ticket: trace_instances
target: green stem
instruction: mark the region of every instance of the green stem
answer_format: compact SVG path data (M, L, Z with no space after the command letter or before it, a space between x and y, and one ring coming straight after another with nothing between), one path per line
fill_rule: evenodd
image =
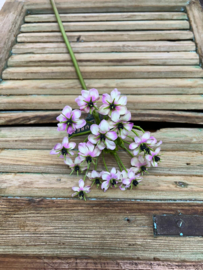
M132 129L131 131L138 137L139 137L139 134Z
M144 133L146 132L139 126L135 126L135 125L132 127L140 130Z
M50 0L58 23L59 27L65 43L69 52L73 63L78 77L80 81L81 85L83 89L87 90L87 88L82 75L79 67L77 61L73 52L70 44L65 31L59 14L54 0Z
M122 168L116 155L115 153L114 156L114 157L119 167L120 171L122 171Z
M134 138L128 135L127 137L131 138L134 142Z
M131 157L135 157L134 156L124 145L122 146L121 147L127 151L131 156Z
M127 173L127 170L120 158L118 154L116 152L115 156L116 154L117 158L122 166Z
M102 157L103 161L106 171L108 171L109 173L109 171L106 164L103 153L102 151Z
M71 138L84 135L89 134L92 132L90 131L84 131L86 132L77 133L70 136L69 139L71 139Z
M96 160L95 166L95 170L97 170L98 158Z
M132 143L124 140L122 141L125 143L130 144Z

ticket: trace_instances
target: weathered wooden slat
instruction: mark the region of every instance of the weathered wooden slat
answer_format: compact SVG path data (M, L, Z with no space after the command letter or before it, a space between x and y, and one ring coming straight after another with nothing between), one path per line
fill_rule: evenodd
M187 175L189 176L160 176L151 174L144 176L143 180L136 189L128 190L124 192L119 189L109 189L108 192L103 192L100 188L92 187L91 192L88 196L89 198L112 199L127 199L160 200L202 200L203 196L202 177ZM32 173L4 173L0 174L0 180L1 184L0 189L0 196L40 197L69 198L73 195L72 187L78 185L78 179L84 177L75 176L71 176L68 173L64 174L48 174L40 173L36 174ZM87 179L86 181L86 185L90 185L93 183Z
M200 56L201 62L203 61L203 39L202 35L203 27L203 17L202 8L199 1L197 0L196 1L192 0L188 6L187 5L187 10L192 28L195 36L195 38L197 45L198 52Z
M188 18L186 13L180 12L147 12L142 13L140 12L129 12L127 13L124 12L120 13L94 13L82 14L84 13L78 14L60 14L60 19L61 17L62 22L76 22L83 21L81 22L88 21L127 21L148 20L187 20ZM56 18L54 14L38 14L36 15L27 15L25 18L25 22L39 23L40 22L56 22Z
M203 78L203 69L199 66L82 66L81 71L85 79L118 79L122 78L124 79L147 78ZM4 80L27 79L69 79L78 78L74 67L70 66L69 67L63 66L64 67L10 67L3 71L2 77Z
M69 269L80 270L96 270L100 269L107 270L111 269L114 270L126 269L131 270L175 270L199 270L203 267L203 263L199 262L169 262L145 261L123 260L114 260L94 259L90 259L64 258L57 257L53 258L49 257L27 257L17 256L13 257L9 256L0 256L0 270L25 270L29 269L34 270L51 270L51 268L59 270Z
M100 94L112 91L112 89L116 88L122 92L122 94L132 94L136 95L143 94L153 95L176 94L187 95L202 94L203 84L203 79L178 79L174 78L172 79L107 79L109 80L101 79L100 80L94 79L89 79L85 80L88 89L94 88L98 89ZM78 79L73 79L65 80L63 79L57 80L51 79L53 80L5 80L0 83L0 95L28 95L35 94L42 95L47 94L51 95L56 94L57 89L57 95L66 95L74 93L79 95L81 92L81 87L80 83Z
M157 52L188 51L194 51L196 48L195 42L191 41L145 41L129 42L124 41L120 42L75 42L71 43L73 51L76 53L89 52L93 53L94 52ZM30 53L35 54L64 53L68 53L65 43L21 43L23 44L17 43L12 49L12 54L25 54Z
M78 33L70 32L66 33L68 37L69 41L74 42L72 41L79 42L106 41L130 41L165 40L184 40L193 39L194 35L192 31L184 30L180 31L176 30L172 30L168 31L129 31L95 32L76 32ZM52 42L64 42L61 33L55 32L49 33L45 32L46 33L22 33L18 35L17 40L19 42L33 43L33 42L37 43Z
M148 110L152 109L159 110L203 110L203 95L148 95L128 95L128 110L135 110L144 109ZM59 96L55 95L50 96L48 95L32 95L30 96L2 96L0 100L0 110L46 110L46 109L51 110L60 110L68 104L73 108L78 107L74 99L78 96L68 95L63 95ZM101 101L97 103L101 106Z
M0 149L50 149L57 143L63 139L67 135L66 132L58 132L56 127L11 127L8 128L4 127L0 129ZM203 129L199 128L165 128L152 133L158 140L162 140L163 144L162 143L161 149L167 151L203 151ZM78 143L83 141L83 137L77 137L73 140ZM142 132L137 132L140 134Z
M152 216L154 214L176 214L180 213L188 215L202 215L202 205L198 203L186 203L140 202L134 202L111 200L87 201L86 203L74 200L34 199L21 199L1 198L0 210L1 216L0 254L52 256L84 257L117 259L121 260L126 259L154 260L189 261L202 261L202 256L203 242L201 237L196 237L194 242L194 237L162 237L154 238Z
M90 66L98 66L127 65L131 66L134 65L179 65L199 65L199 55L195 52L175 52L165 53L161 53L91 53L93 54L87 53L75 54L77 60L79 65ZM69 54L25 54L23 55L14 55L9 58L8 63L8 67L25 67L29 66L32 67L36 66L40 67L45 66L72 66L73 64L71 58Z
M16 149L9 150L5 149L0 151L0 172L21 172L44 173L62 173L66 174L70 173L68 166L64 164L63 160L55 156L48 154L51 152L48 150L14 150ZM166 151L162 151L162 161L159 168L150 168L149 170L150 174L155 175L175 175L177 176L182 175L189 176L187 175L200 176L203 174L203 156L201 152L183 151L172 152ZM125 152L121 152L123 164L128 168L131 167L130 163L131 159L129 155ZM111 156L107 155L105 158L109 168L113 167L117 167L115 160ZM98 160L98 170L105 170L102 160Z
M203 124L203 113L193 112L174 111L152 110L131 110L132 116L132 121L163 122L181 123L194 124ZM40 124L44 124L57 123L56 118L60 113L60 111L42 111L10 111L0 112L0 124L8 126L13 125L25 125Z

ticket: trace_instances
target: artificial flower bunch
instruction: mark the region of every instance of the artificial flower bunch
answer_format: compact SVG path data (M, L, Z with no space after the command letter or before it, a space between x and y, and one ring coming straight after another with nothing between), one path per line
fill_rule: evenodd
M135 126L131 121L131 113L127 109L127 97L122 95L116 88L110 94L103 94L102 99L102 105L98 108L99 92L95 89L81 90L81 95L75 99L80 109L73 110L70 106L66 106L58 117L58 131L66 131L69 135L64 138L62 142L55 145L49 154L55 154L64 159L65 164L67 164L71 170L71 175L74 171L77 175L84 172L84 178L79 180L79 186L71 188L76 192L71 196L77 196L81 199L86 200L86 194L90 192L91 187L95 185L105 191L112 187L116 188L118 186L123 191L137 186L142 179L143 175L147 171L149 167L157 167L161 159L160 154L160 146L162 142L157 142L156 138L138 126ZM125 150L131 156L131 168L126 168L118 154L121 149ZM118 166L119 170L114 167L109 171L105 161L104 152L113 156ZM87 135L84 141L79 143L78 150L74 151L77 143L69 141L73 138L82 135ZM97 172L98 158L101 154L104 163L105 171ZM94 122L90 122L80 118L83 111L93 116ZM90 130L78 133L75 132L83 127L87 124L90 126ZM91 186L85 186L86 177L93 182ZM141 137L138 133L139 129L142 133ZM74 153L76 154L73 160Z

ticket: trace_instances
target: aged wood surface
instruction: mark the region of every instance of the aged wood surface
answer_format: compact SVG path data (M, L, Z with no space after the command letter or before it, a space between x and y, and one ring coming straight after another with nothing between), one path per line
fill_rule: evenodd
M187 13L179 12L169 12L171 13L163 12L142 12L144 13L138 12L129 12L127 13L123 12L121 13L92 13L82 14L84 13L78 14L60 14L60 19L61 17L62 22L72 22L83 21L81 22L88 21L123 21L148 20L187 20L188 18ZM30 22L34 23L43 22L57 22L56 18L54 14L40 14L36 15L27 15L25 18L25 23Z
M188 6L187 5L187 10L189 17L191 25L193 31L195 36L195 40L197 44L197 49L202 63L203 59L203 39L202 35L203 29L203 11L201 6L199 0L192 0Z
M17 35L24 16L25 14L24 5L23 1L17 1L7 0L6 2L0 11L0 64L0 77L2 72L4 68L12 46L13 46L15 39Z
M168 262L150 261L116 260L92 259L80 259L74 258L70 259L66 258L50 257L27 257L17 256L13 257L9 256L0 256L0 270L26 270L30 269L35 270L49 270L53 269L58 270L70 269L79 270L96 270L100 269L107 270L111 269L114 270L121 270L119 269L128 270L202 270L203 263L199 262Z
M76 32L78 33L70 32L66 33L70 42L78 42L109 41L135 41L170 40L188 40L188 39L192 40L194 36L193 32L188 30L174 30L166 31L168 30L160 31L138 31L120 31L96 32L98 31L90 32ZM64 42L60 32L54 32L50 33L44 32L46 33L22 33L18 35L17 40L19 42L33 43L37 43Z
M143 65L145 66L150 65L188 65L199 65L199 55L195 52L171 52L169 53L91 53L76 53L75 56L77 60L79 65L87 66L97 66L126 65L132 66ZM22 54L24 55L18 54L10 57L7 63L8 67L31 67L38 66L36 67L49 66L73 66L71 58L69 54Z
M155 52L188 51L194 51L197 47L193 41L130 41L122 41L116 42L75 42L71 43L72 48L75 53L88 52L92 52L90 53L97 52ZM28 54L26 53L38 54L67 53L67 49L64 43L17 43L12 49L12 53L17 54Z
M53 199L17 199L1 198L0 209L1 216L0 253L4 254L52 256L80 257L103 258L116 259L164 260L181 261L179 260L194 261L202 261L203 238L199 237L181 237L162 237L154 238L153 233L153 227L152 214L178 214L197 215L202 214L202 205L198 203L184 203L144 202L104 200L101 201L89 200L85 203L77 200Z
M128 95L128 110L138 110L142 109L151 110L151 109L158 110L203 110L203 95L136 95ZM68 95L36 95L24 96L2 96L0 100L0 109L3 110L60 110L68 104L73 108L78 108L75 102L75 98L78 96ZM101 101L97 103L101 106Z
M93 79L89 79L85 80L88 89L96 88L101 94L112 91L115 87L124 94L128 94L141 95L145 94L150 95L172 95L176 94L183 95L191 95L202 94L203 82L203 78L197 79L193 78L193 79L184 78L178 79L176 78L158 79L149 78L151 79L99 79L101 80ZM81 93L81 87L79 81L76 79L64 79L56 80L53 79L49 80L5 80L0 83L0 95L30 95L34 94L43 95L55 95L57 90L57 95L68 95L74 93L78 95ZM177 114L180 112L176 112Z

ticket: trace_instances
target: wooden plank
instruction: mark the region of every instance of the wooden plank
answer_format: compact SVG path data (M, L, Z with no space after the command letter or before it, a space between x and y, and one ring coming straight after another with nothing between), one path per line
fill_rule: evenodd
M203 110L203 95L153 95L128 95L128 110L137 110L144 109L149 110L153 109L158 110ZM68 95L61 96L55 95L50 96L48 95L33 95L29 96L2 96L0 100L0 110L54 110L60 110L68 104L73 108L77 107L74 99L78 96ZM101 105L101 101L97 104Z
M202 8L200 4L199 0L192 0L188 6L187 5L187 10L192 28L195 36L195 40L197 44L197 49L200 56L201 64L203 60L203 39L202 35L203 27L203 17Z
M124 41L120 42L75 42L71 43L72 48L75 53L89 52L93 53L94 52L163 52L182 51L180 52L187 51L194 51L196 48L195 42L190 41L145 41L129 42ZM26 43L17 43L12 49L12 54L27 54L29 53L34 54L67 53L68 53L65 43Z
M63 139L66 134L65 132L58 132L56 128L57 127L9 127L9 128L3 126L0 130L0 149L36 149L50 149L57 143ZM161 149L165 151L203 151L203 128L164 128L152 133L154 137L155 136L158 141L162 140L163 144L162 143ZM83 137L77 137L73 140L78 143L82 141ZM142 132L137 132L140 134ZM133 136L133 132L131 135Z
M23 19L25 12L23 4L23 1L9 1L7 0L0 12L0 37L1 35L0 42L0 77L6 63L6 61L9 56L11 48L13 45Z
M124 79L147 78L199 78L203 77L203 69L199 66L82 66L81 69L84 79L118 79L122 78ZM65 67L10 67L3 71L2 78L5 80L26 79L69 79L78 78L74 67L69 66L69 67L63 66Z
M104 32L76 32L78 33L70 32L66 33L68 37L69 41L74 42L72 41L79 42L106 41L127 41L162 40L188 40L188 39L192 40L194 36L193 32L189 30L172 30L168 31L163 31L112 31ZM33 42L37 43L64 42L61 33L57 32L47 33L22 33L18 35L17 40L18 42L33 43Z
M201 262L168 262L146 261L124 260L115 260L93 259L85 259L71 258L47 257L39 257L5 256L0 256L0 270L25 270L29 269L36 270L50 270L51 268L59 270L69 269L80 270L96 270L100 269L107 270L111 269L114 270L126 269L131 270L175 270L200 270L203 265Z
M203 241L201 237L162 237L154 238L153 233L153 227L152 214L176 214L180 213L188 215L197 215L202 214L202 205L194 202L187 203L139 202L122 201L112 200L87 201L85 204L77 200L31 199L19 199L1 198L0 210L1 218L0 253L2 254L46 256L76 257L107 258L112 260L117 259L121 260L125 259L155 260L190 261L202 261L202 255ZM164 249L165 245L168 249Z
M184 29L189 30L189 22L185 20L160 20L158 21L132 21L100 22L75 22L63 23L65 31L96 31L129 30L179 30ZM29 23L21 25L21 32L58 32L60 31L58 23Z
M66 164L64 164L63 160L56 156L50 155L50 150L18 150L14 149L10 150L6 149L4 150L2 149L0 153L0 171L9 173L12 172L23 172L42 173L46 173L50 174L54 173L69 174L70 172ZM174 151L162 151L162 161L159 168L150 168L149 171L150 175L172 175L178 176L182 175L187 176L200 176L203 174L203 170L202 166L203 162L203 157L201 152L183 151L178 151L174 153ZM130 163L131 159L126 152L121 152L123 164L128 168L131 167ZM113 157L107 155L105 158L107 163L110 168L115 166L117 168L116 162L111 158ZM105 170L102 160L98 160L98 171Z
M75 54L77 60L79 65L97 66L126 65L128 66L139 65L199 65L199 55L195 52L171 52L169 53L91 53L93 54L87 53ZM71 58L69 54L32 54L26 54L22 55L14 55L9 58L7 65L10 67L30 67L39 66L72 66L73 64Z
M179 12L168 12L170 13L164 12L142 12L144 13L138 12L129 12L127 13L123 12L121 13L92 13L82 14L84 13L78 14L60 14L60 19L61 17L62 22L76 22L83 21L81 22L88 21L126 21L147 20L188 20L187 13ZM54 14L38 14L36 15L29 15L25 16L25 22L28 23L33 22L31 23L48 22L56 22L56 18Z
M193 112L174 111L152 110L131 110L132 116L132 121L161 122L183 123L192 124L203 124L203 113ZM42 111L9 111L0 112L0 124L8 126L13 125L23 125L44 124L57 123L56 118L60 113L60 111Z
M101 94L112 91L112 89L116 88L120 90L122 94L141 95L145 94L150 95L165 95L176 94L187 95L202 94L203 84L203 79L190 79L186 78L180 79L172 78L174 79L152 79L107 79L109 80L101 79L100 80L94 79L89 79L85 80L88 89L94 88L98 89ZM33 94L42 95L47 94L52 95L56 94L56 88L57 90L57 95L67 95L73 93L79 95L81 92L81 87L80 83L78 79L71 79L65 80L63 79L57 80L51 79L53 80L5 80L0 83L0 95L29 95Z

